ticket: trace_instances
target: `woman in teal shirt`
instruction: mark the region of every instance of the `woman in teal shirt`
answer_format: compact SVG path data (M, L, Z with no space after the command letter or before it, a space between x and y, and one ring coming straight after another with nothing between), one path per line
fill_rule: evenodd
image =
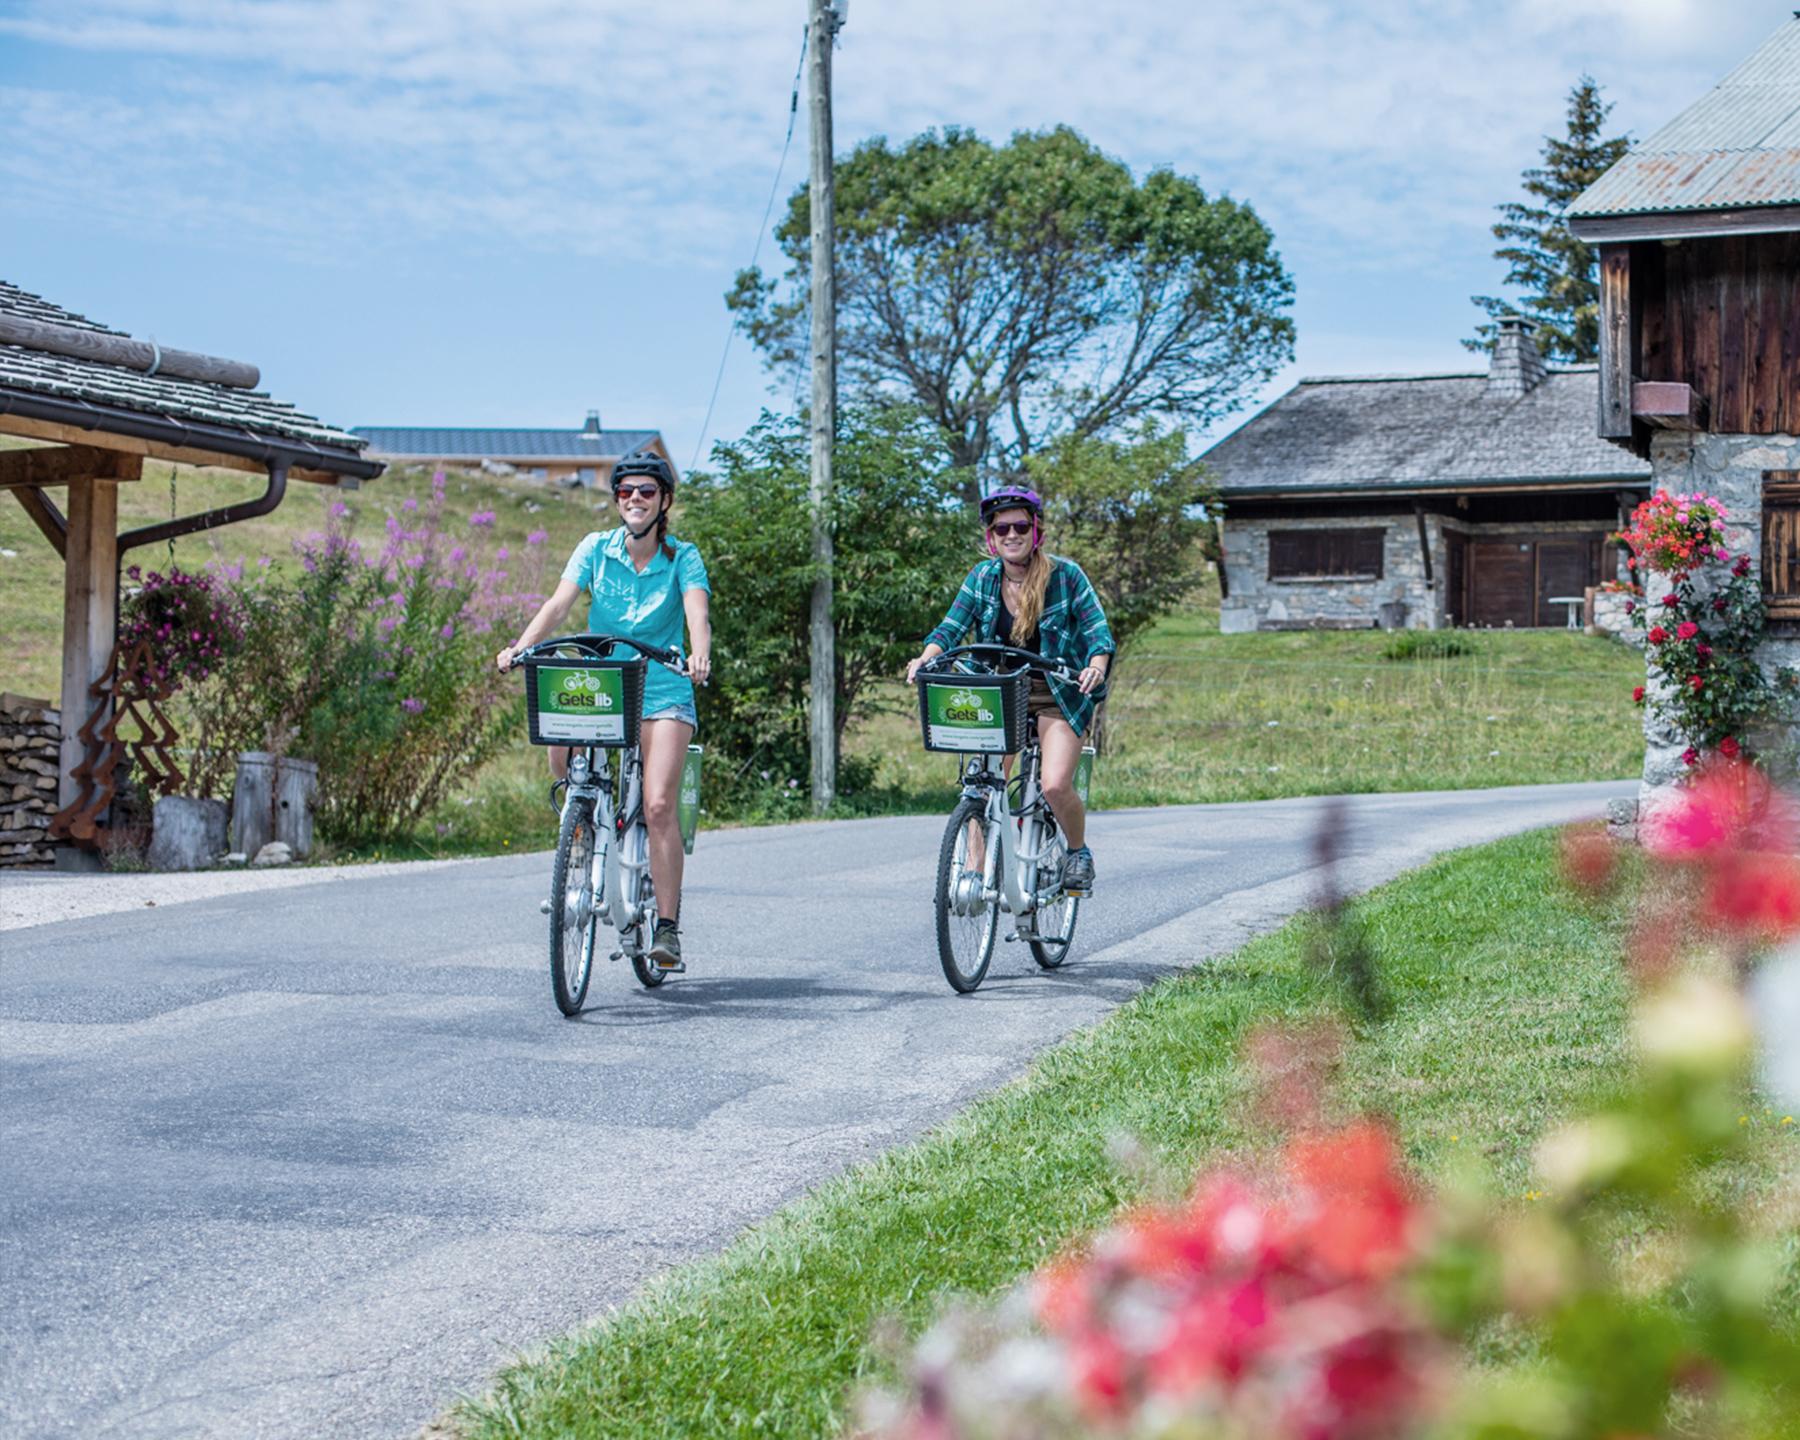
M686 648L688 674L704 685L710 673L709 582L696 546L667 536L668 516L674 488L673 468L655 452L635 451L618 461L610 478L622 523L617 529L589 534L575 549L556 588L514 644L498 652L496 663L504 670L518 653L559 631L582 590L590 595L587 631L622 636L662 648ZM687 748L697 728L693 682L654 664L647 669L640 743L643 766L643 799L651 872L659 911L650 953L653 963L671 971L683 965L677 925L684 859L677 817L679 784ZM550 747L549 763L556 778L567 776L568 747ZM682 647L684 622L691 644Z

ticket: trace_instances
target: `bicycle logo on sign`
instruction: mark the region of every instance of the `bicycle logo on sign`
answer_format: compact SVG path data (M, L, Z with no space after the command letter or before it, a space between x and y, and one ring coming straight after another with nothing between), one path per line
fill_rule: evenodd
M572 672L566 676L563 682L563 688L566 693L561 699L563 704L584 707L607 709L613 706L613 696L606 692L598 675L590 672Z

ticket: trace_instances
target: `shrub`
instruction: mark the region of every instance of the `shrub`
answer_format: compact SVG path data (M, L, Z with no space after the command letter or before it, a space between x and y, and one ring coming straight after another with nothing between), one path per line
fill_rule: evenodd
M714 668L711 686L701 703L709 808L776 818L803 813L810 795L808 708L812 567L808 500L809 440L804 419L766 413L741 441L715 447L716 473L695 473L684 485L676 530L701 549L713 587ZM938 434L916 411L900 406L858 405L843 412L834 466L836 722L840 744L845 730L869 706L873 682L897 674L941 616L964 570L978 557L971 544L973 529L960 505L960 483ZM867 786L873 766L839 767L840 793Z
M1407 661L1421 659L1445 659L1459 657L1473 652L1474 646L1468 639L1449 631L1406 630L1396 633L1383 648L1382 656L1389 661Z
M388 517L382 548L370 554L346 526L347 507L334 503L325 528L294 543L294 567L268 567L236 592L245 628L242 647L189 700L198 738L195 778L198 793L222 793L242 749L310 757L319 766L318 821L322 835L337 841L386 840L409 831L458 782L487 760L522 724L517 681L494 672L495 630L512 635L540 602L541 540L521 558L483 544L481 514L471 517L472 536L458 541L443 529L444 487L441 473L426 507Z

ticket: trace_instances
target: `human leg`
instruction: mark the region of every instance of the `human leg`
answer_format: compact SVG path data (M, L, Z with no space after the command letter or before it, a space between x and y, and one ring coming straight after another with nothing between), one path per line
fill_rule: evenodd
M1063 832L1069 849L1076 850L1085 847L1085 809L1074 787L1074 778L1081 754L1081 739L1064 718L1044 716L1039 718L1040 758L1040 786Z
M639 736L643 771L643 806L648 839L649 859L659 918L674 923L679 914L684 858L678 822L678 803L681 774L694 727L682 719L664 718L643 720Z

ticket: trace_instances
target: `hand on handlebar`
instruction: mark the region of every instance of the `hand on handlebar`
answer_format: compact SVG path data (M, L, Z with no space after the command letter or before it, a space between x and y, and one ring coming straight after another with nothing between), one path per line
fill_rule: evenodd
M711 669L710 654L706 652L697 652L686 657L685 670L688 677L696 684L703 687L709 683Z
M926 657L921 655L909 661L906 668L905 677L906 681L909 685L914 682L917 672L926 662Z
M1082 669L1078 677L1078 685L1082 694L1088 694L1105 683L1106 679L1106 671L1098 666L1091 664Z
M523 647L506 646L497 653L495 660L497 670L504 673L512 668L516 656Z

